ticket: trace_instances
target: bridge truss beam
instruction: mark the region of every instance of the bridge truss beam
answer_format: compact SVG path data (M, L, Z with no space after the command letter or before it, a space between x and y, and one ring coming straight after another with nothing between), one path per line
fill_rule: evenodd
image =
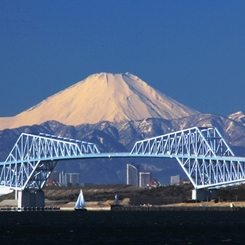
M136 142L132 150L131 149L131 154L155 154L170 155L207 156L214 157L218 155L220 156L224 156L234 155L232 151L219 132L216 128L202 128L195 127L175 132L163 135L140 141Z
M227 157L206 158L198 157L194 158L178 157L176 155L176 158L182 168L196 189L210 188L214 188L236 184L245 182L245 158Z
M234 156L234 154L220 133L216 128L202 128L195 127L183 130L144 140L136 142L131 152L133 154L169 157L172 158L176 158L178 162L194 186L195 189L209 188L229 185L231 184L240 183L245 181L245 158L238 158Z
M0 185L18 190L31 189L41 189L55 167L59 160L83 159L94 158L112 158L127 157L131 158L140 157L157 157L176 158L178 162L194 186L195 189L210 188L240 183L245 181L245 158L240 157L236 157L224 139L216 128L200 128L195 127L183 130L159 136L136 142L130 153L100 153L95 144L87 142L43 134L39 135L21 134L10 153L5 162L0 163Z
M74 157L81 156L88 154L98 154L99 152L95 144L83 141L75 140L48 135L33 135L25 133L21 134L7 158L5 162L0 164L0 185L6 187L12 188L16 190L31 189L41 189L55 167L58 160Z

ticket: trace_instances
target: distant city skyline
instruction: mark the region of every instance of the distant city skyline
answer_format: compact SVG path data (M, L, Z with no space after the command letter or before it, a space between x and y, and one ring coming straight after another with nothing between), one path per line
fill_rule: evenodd
M1 94L0 117L13 116L37 104L48 97L84 79L92 74L101 72L120 73L129 72L137 76L154 88L181 103L202 113L208 113L226 116L240 110L245 111L244 95L245 73L244 67L245 59L245 2L240 0L194 1L169 0L161 1L144 1L139 5L137 1L115 1L111 0L103 1L67 1L61 0L47 1L15 0L11 1L3 0L0 3L0 28L1 32L0 41L0 88Z

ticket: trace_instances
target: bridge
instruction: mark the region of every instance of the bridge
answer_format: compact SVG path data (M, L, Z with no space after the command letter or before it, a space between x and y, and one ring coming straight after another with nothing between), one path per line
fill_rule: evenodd
M19 192L18 202L20 206L23 206L23 200L31 199L28 191L34 190L40 196L37 198L43 202L44 198L41 193L42 188L57 164L58 161L67 160L97 158L131 158L140 157L175 158L193 185L195 190L217 188L225 186L239 184L245 181L245 157L236 157L220 133L217 128L207 127L195 127L143 140L136 142L131 151L122 153L102 153L98 150L97 146L93 143L46 134L41 134L37 135L22 133L16 142L5 161L0 163L0 187L7 187ZM22 195L29 196L24 198Z

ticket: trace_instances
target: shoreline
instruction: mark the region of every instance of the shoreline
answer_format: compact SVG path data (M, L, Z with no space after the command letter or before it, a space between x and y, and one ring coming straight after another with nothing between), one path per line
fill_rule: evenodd
M245 210L245 202L221 202L215 203L211 201L207 202L191 203L177 203L161 205L152 205L148 204L142 205L130 205L129 199L120 201L116 206L114 200L108 200L104 202L86 202L86 209L89 211L150 211L197 211L210 210L217 211L238 211ZM64 202L60 201L46 202L44 208L37 207L21 209L18 209L16 200L5 200L0 203L0 211L74 211L75 202Z

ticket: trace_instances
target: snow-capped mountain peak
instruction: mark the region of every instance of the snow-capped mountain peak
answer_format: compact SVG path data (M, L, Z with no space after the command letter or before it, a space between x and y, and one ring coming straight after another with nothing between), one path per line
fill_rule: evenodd
M44 100L37 105L13 117L5 118L0 118L0 129L9 128L14 128L26 125L40 124L49 120L55 120L67 125L94 124L102 121L119 122L140 120L146 118L155 118L174 119L197 114L198 112L174 100L149 86L149 85L136 76L127 72L123 74L102 73L94 74L58 93Z

